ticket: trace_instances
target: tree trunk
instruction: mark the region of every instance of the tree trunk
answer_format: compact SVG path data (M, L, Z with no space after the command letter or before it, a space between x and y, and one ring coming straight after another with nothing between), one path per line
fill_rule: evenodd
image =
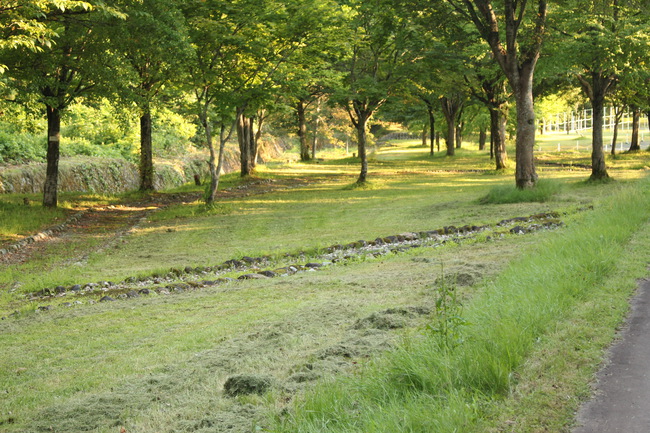
M640 151L639 134L640 118L641 112L640 108L636 107L632 107L632 133L630 146L629 151Z
M494 159L494 135L491 131L490 140L490 159Z
M433 156L434 154L434 136L438 136L435 129L435 118L432 104L428 104L427 107L429 120L430 142L430 155Z
M616 153L616 146L618 138L618 130L621 119L625 110L621 107L622 108L615 108L615 113L613 133L611 146L611 154L613 157Z
M365 183L367 179L368 163L366 151L367 137L367 131L366 133L368 118L369 120L370 114L363 112L358 113L358 118L356 123L358 147L358 154L361 161L361 169L359 177L357 181L358 185L359 184Z
M216 154L213 143L212 130L211 125L207 117L202 117L201 122L205 130L206 141L210 154L209 163L210 179L210 188L205 198L206 205L210 205L214 203L218 186L218 178L219 174L216 167Z
M534 64L526 64L520 68L518 76L517 85L512 86L514 91L516 100L517 124L516 149L516 171L515 176L517 188L522 189L531 188L536 185L538 178L535 168L534 155L535 133L536 133L533 94L533 80Z
M436 139L435 137L436 144L436 148L439 153L440 151L440 133L438 132L435 133Z
M251 119L245 115L245 109L240 107L237 111L237 133L240 152L240 172L242 177L248 176L252 174L253 168L250 163L252 156L252 148L251 143L253 139L252 134L252 130Z
M307 140L307 127L305 111L305 103L304 99L299 99L296 108L298 120L298 135L300 143L300 157L301 161L305 162L310 160L309 147Z
M55 208L58 204L58 169L60 154L60 128L61 124L60 109L46 105L47 117L47 132L48 136L47 159L46 178L44 186L43 205L45 207Z
M421 136L421 143L422 147L426 147L427 145L427 125L424 125L423 128Z
M592 172L589 180L599 180L609 178L606 168L606 163L603 148L603 135L604 113L604 101L605 97L603 89L597 88L596 83L594 83L592 104L593 114L592 147Z
M315 120L314 127L312 143L312 158L315 159L316 157L316 153L318 141L318 133L320 122L320 116L317 116Z
M154 191L154 175L153 160L152 137L152 121L150 108L147 104L144 108L143 112L140 118L140 191Z
M464 121L461 122L460 119L462 115L463 110L461 109L457 115L456 126L456 142L455 144L457 149L461 149L462 145L462 141L464 128Z
M479 132L479 151L484 151L486 146L487 136L486 128L483 126L481 126Z
M491 130L491 143L494 155L496 170L502 170L506 168L507 158L505 132L507 120L504 111L504 107L496 108L492 107L490 108Z
M442 111L447 123L447 136L446 138L447 156L454 156L455 154L456 122L457 116L460 106L457 101L453 98L442 97L441 99Z
M259 146L262 134L262 130L264 123L266 117L264 112L260 112L258 116L258 126L257 131L254 131L255 117L251 117L250 122L250 126L251 130L250 134L252 138L251 147L251 159L250 163L253 170L256 168L258 162L260 149Z

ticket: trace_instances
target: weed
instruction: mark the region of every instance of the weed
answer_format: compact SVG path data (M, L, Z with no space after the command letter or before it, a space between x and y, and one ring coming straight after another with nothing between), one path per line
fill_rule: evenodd
M448 349L453 349L464 342L461 332L461 328L469 323L462 317L463 307L459 299L455 283L449 284L448 280L444 275L444 266L441 264L441 278L438 279L439 284L436 289L435 312L433 322L427 325L426 329L441 339L441 345Z

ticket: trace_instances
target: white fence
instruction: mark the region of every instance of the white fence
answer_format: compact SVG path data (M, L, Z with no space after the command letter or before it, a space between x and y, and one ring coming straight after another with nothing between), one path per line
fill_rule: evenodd
M578 133L582 131L588 130L593 127L593 109L586 109L580 111L559 113L553 116L546 117L539 120L540 130L542 134L561 133ZM604 129L611 130L614 128L615 120L615 111L613 107L605 107L604 114ZM632 129L632 112L625 112L619 122L619 132L623 133ZM642 114L640 122L640 129L648 131L648 120L647 116Z

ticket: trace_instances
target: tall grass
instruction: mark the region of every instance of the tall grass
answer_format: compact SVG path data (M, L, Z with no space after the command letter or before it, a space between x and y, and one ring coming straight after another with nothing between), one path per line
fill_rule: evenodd
M535 188L527 189L519 189L512 185L495 187L490 190L487 195L483 197L479 200L481 204L499 204L510 203L533 202L547 202L555 195L559 193L561 189L561 183L546 179L539 181Z
M596 210L562 231L551 236L531 250L522 252L521 259L489 285L465 308L467 325L460 331L464 342L454 347L444 344L439 334L425 332L408 338L396 351L368 366L359 374L347 379L325 384L299 402L291 416L279 420L274 431L321 432L461 432L478 431L477 424L489 405L507 396L516 382L517 371L542 336L579 303L588 301L593 291L617 266L617 259L636 230L650 218L650 181L646 179L635 185L622 188L610 199L597 205Z

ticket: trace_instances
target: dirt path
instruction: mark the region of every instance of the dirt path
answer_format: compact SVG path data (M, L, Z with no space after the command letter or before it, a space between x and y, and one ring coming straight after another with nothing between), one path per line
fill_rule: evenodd
M632 302L632 310L626 327L621 334L621 339L612 347L609 358L609 363L598 373L598 381L593 399L584 405L578 413L577 420L579 427L573 430L573 433L645 433L650 432L650 280L640 284L639 290Z

